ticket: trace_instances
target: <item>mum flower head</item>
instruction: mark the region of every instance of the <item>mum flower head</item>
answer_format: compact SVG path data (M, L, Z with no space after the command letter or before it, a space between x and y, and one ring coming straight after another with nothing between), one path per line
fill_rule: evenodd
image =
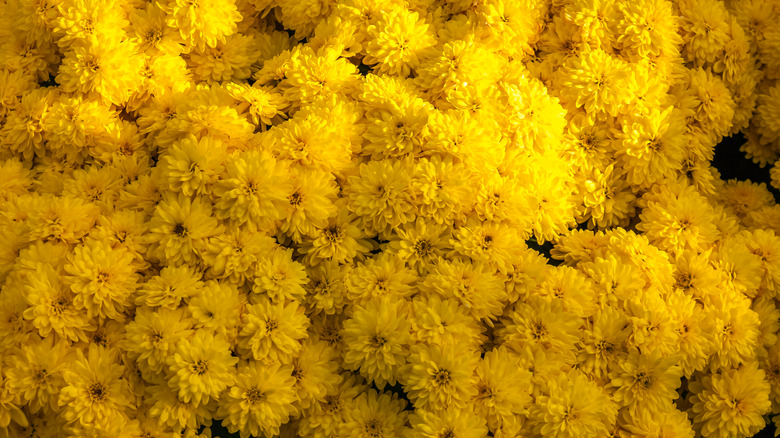
M227 36L237 32L237 22L243 19L233 0L200 0L192 2L181 0L171 0L158 3L166 15L166 24L179 32L182 39L186 42L188 46L202 49L206 47L215 47L220 42L224 43Z
M283 365L276 363L266 365L259 362L253 362L239 365L235 382L227 392L225 397L220 403L216 414L218 418L223 418L223 424L230 433L239 433L242 438L253 436L259 436L270 437L278 435L280 426L287 421L292 411L292 404L296 399L293 387L292 368L288 365Z
M84 426L105 426L118 419L130 415L135 409L134 399L128 382L123 378L124 368L118 361L117 352L92 345L86 352L80 349L76 351L76 359L66 369L64 373L65 385L60 392L58 403L63 409L63 418L69 422L77 422Z
M384 387L387 383L394 384L398 379L399 368L407 362L410 340L410 325L408 320L409 306L407 301L394 297L373 298L366 306L354 306L351 318L345 321L341 334L345 344L344 361L344 369L356 370L367 380L375 382L378 387Z
M169 376L168 385L177 392L181 401L198 405L207 403L212 399L219 400L224 390L234 383L236 376L235 366L239 358L231 356L230 345L224 335L215 335L212 331L205 329L196 330L191 339L183 339L177 344L173 354L167 356L166 360Z
M692 405L693 421L694 428L704 437L715 436L747 437L752 436L764 427L765 423L763 416L770 411L771 403L769 399L770 388L764 370L760 369L756 362L749 362L737 368L727 369L715 374L704 376L689 385L689 401Z

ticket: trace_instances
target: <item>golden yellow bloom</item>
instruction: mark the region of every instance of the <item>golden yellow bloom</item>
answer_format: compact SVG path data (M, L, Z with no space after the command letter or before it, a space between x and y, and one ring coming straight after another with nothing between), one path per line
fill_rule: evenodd
M76 360L70 363L64 372L65 385L60 392L58 404L62 409L64 419L69 422L77 422L83 426L104 427L122 417L132 413L135 409L134 399L128 382L123 378L124 368L118 361L117 352L92 345L86 353L80 349L76 351Z
M408 358L408 363L399 369L399 375L404 388L405 392L416 409L424 409L439 411L453 407L465 409L468 403L476 393L473 376L478 362L478 353L463 346L451 345L443 346L435 345L418 345L413 347Z
M76 43L65 54L63 61L56 78L63 91L84 94L97 93L105 102L120 105L128 101L131 94L138 87L143 59L136 53L137 47L129 41L120 41L116 38L106 38L98 42Z
M225 43L226 37L236 32L237 24L242 18L233 0L199 0L195 1L181 0L170 0L160 4L161 9L167 13L166 24L172 28L177 29L183 39L189 46L201 49L207 47L216 47L218 43Z
M238 347L242 352L258 361L262 360L288 363L291 359L302 347L302 340L307 338L307 329L310 322L304 313L304 309L297 301L289 300L274 302L261 295L259 298L253 298L254 303L247 306L239 328L238 341Z
M196 406L207 403L212 399L219 399L221 393L235 382L235 368L238 358L231 356L230 345L224 336L215 334L207 329L198 329L191 339L183 339L177 344L173 354L167 355L166 361L170 378L168 385L173 389L178 391L179 399L185 403L191 403Z
M435 44L435 39L427 23L419 18L419 14L404 8L395 8L387 12L382 11L373 24L368 26L367 31L369 39L366 49L366 55L363 62L374 67L379 73L386 73L403 77L409 76L411 70L416 69L419 65L419 60L425 53L427 49Z
M759 369L756 362L749 362L738 368L727 369L722 372L705 376L689 385L690 394L689 401L692 405L693 420L694 428L705 437L716 436L751 437L766 425L763 416L770 411L771 404L769 400L770 389L764 370Z
M355 306L352 317L344 322L342 334L345 347L344 358L344 369L358 370L361 376L381 387L388 383L395 384L398 376L398 368L406 363L410 339L410 325L408 319L409 307L406 301L392 296L372 299L367 306Z
M136 288L139 277L132 262L134 256L122 248L115 249L106 243L89 239L85 244L76 247L73 254L64 268L67 274L64 278L65 282L75 295L73 302L76 307L84 309L89 317L95 317L115 319L122 319L120 315L131 305L129 298Z
M190 264L195 262L206 245L206 239L220 233L220 228L218 222L212 215L212 206L199 196L192 199L180 193L178 196L168 193L155 209L149 223L149 232L147 236L149 247L149 255L172 265Z
M640 353L636 350L630 352L626 361L619 364L614 371L610 372L611 386L617 389L612 398L617 402L633 411L641 407L661 411L666 410L673 400L679 397L675 390L679 387L682 370L676 364L677 358L673 356L663 357L656 353Z
M235 384L229 389L216 414L218 418L222 418L224 424L230 433L239 432L242 438L262 436L270 438L279 434L279 428L282 423L286 422L292 412L292 404L296 398L293 388L294 380L292 376L292 368L288 365L281 365L277 363L266 365L260 362L255 362L251 364L243 364L239 366Z

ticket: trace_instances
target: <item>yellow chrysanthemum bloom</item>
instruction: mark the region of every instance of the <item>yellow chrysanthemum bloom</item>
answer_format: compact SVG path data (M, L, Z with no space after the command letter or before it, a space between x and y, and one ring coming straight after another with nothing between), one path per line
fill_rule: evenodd
M230 345L225 337L205 329L201 329L196 331L192 339L183 339L177 344L173 354L169 354L166 359L170 377L168 384L171 388L178 391L179 398L182 402L197 405L208 403L212 399L219 399L221 393L235 382L235 367L239 358L231 356Z
M62 338L74 342L86 340L86 333L92 326L90 319L82 306L76 304L75 295L68 285L63 281L62 274L49 264L40 264L27 276L24 296L28 306L23 313L25 319L30 320L40 336L45 338L50 337L53 332Z
M749 362L738 368L728 369L716 374L702 376L701 380L694 380L689 386L690 392L689 401L692 405L693 423L695 429L705 437L752 437L765 426L764 415L770 412L771 404L769 397L770 389L764 370L759 369L756 362Z
M396 394L380 393L372 388L358 396L349 410L345 414L344 422L340 425L336 437L341 438L389 438L403 436L407 429L406 424L408 416L408 412L404 410L408 402L397 398Z
M23 404L29 407L31 413L41 412L47 415L51 415L58 410L58 396L66 384L64 377L67 368L74 359L75 351L71 349L67 341L54 339L54 337L48 337L23 346L13 355L7 356L8 366L3 369L8 379L6 385L11 394L17 395Z
M182 194L177 196L170 193L157 205L149 222L149 232L147 236L149 247L149 255L174 266L184 264L194 263L206 245L206 239L220 233L221 229L217 220L213 217L211 204L199 197L191 199Z
M63 279L75 294L73 301L76 306L84 309L89 317L97 316L102 318L119 319L125 308L131 306L130 297L136 289L139 277L132 262L135 257L122 248L113 249L109 244L99 241L89 240L84 244L76 247L73 254L64 268L67 274Z
M351 318L345 321L341 334L345 345L344 360L344 369L359 370L360 375L382 387L387 383L395 384L398 376L398 368L406 363L410 339L410 325L408 319L409 307L407 301L393 297L371 299L367 306L355 306Z
M661 411L666 410L670 403L679 396L675 391L679 387L682 371L676 363L678 359L673 356L663 357L656 353L640 353L636 350L629 352L628 358L617 367L610 374L611 381L610 385L616 389L612 399L633 411L641 407Z
M475 393L469 402L473 407L475 413L486 420L491 430L496 430L503 424L511 424L517 416L525 415L532 402L531 394L533 386L531 382L531 374L521 366L519 358L503 345L486 352L476 365L474 380L475 380Z
M166 24L171 27L178 30L183 40L192 47L203 49L207 46L214 48L219 43L225 43L227 36L236 32L238 23L242 18L233 0L170 0L165 2L159 2L160 7L167 13Z
M413 347L408 359L408 363L399 369L399 375L404 388L405 392L416 409L426 409L438 411L452 407L465 409L468 403L476 393L473 376L478 362L478 356L474 350L468 350L461 346L418 345Z
M276 221L283 218L287 208L287 199L292 193L292 185L289 179L289 172L288 167L283 161L278 161L266 152L251 151L238 154L226 162L226 174L215 186L213 190L217 200L215 207L217 218L222 219L229 219L237 225L250 221L257 225L260 229L265 229Z
M276 302L271 301L262 295L260 298L253 298L254 303L247 306L243 314L238 335L238 347L244 356L249 356L257 360L274 361L287 364L302 348L302 341L308 337L307 329L311 323L304 313L304 309L297 301L291 300Z
M120 418L132 414L135 409L135 398L132 393L128 381L123 378L126 369L118 361L117 352L92 345L86 353L79 348L76 352L76 359L70 363L64 372L65 385L60 392L58 404L63 409L62 414L64 419L69 422L75 422L88 427L104 427Z
M164 308L153 310L146 308L141 308L136 314L134 320L128 323L126 327L126 348L129 356L135 359L142 373L163 373L167 358L175 349L177 344L192 335L192 321L188 320L185 312L180 309L172 310Z
M223 142L209 137L204 137L199 140L193 137L187 137L171 145L160 158L160 174L163 185L167 185L171 191L180 192L187 196L202 195L209 195L218 178L224 171L224 164L227 157L227 148Z
M435 44L435 39L427 23L419 18L419 14L404 8L396 8L387 12L382 11L373 24L368 26L367 31L369 40L366 46L366 57L362 60L365 64L373 66L378 72L404 77L409 76L411 70L416 69L419 65L419 59L425 54L427 49Z
M488 431L484 419L468 410L451 408L443 411L434 411L423 409L415 409L409 416L409 422L411 429L403 436L407 438L434 438L451 436L461 438L482 438L487 436Z
M65 54L63 61L56 78L63 91L88 95L93 92L100 96L105 102L120 105L128 101L132 92L138 87L143 60L137 53L137 47L130 41L121 41L117 38L111 37L98 42L78 43L74 44Z
M617 413L617 406L609 397L604 389L595 383L589 380L586 376L575 371L568 376L563 375L557 380L550 383L549 393L536 397L536 403L531 409L529 416L534 432L543 436L552 436L569 438L587 436L597 436L608 433L614 424Z
M296 399L293 387L292 366L275 363L268 365L259 362L239 365L238 374L234 384L220 403L216 416L223 419L223 423L230 433L239 433L242 438L262 436L268 438L278 435L280 426L287 421L292 411L292 404Z

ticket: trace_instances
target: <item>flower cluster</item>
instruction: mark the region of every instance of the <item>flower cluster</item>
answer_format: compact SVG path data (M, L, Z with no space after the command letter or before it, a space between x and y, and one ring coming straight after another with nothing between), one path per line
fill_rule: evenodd
M765 184L723 179L711 163L716 145L726 136L744 132L746 155L765 166L780 157L780 0L138 0L4 0L0 7L0 437L210 437L213 423L239 436L324 438L641 437L750 437L764 427L768 415L780 414L780 209ZM780 185L780 166L773 167L773 183Z

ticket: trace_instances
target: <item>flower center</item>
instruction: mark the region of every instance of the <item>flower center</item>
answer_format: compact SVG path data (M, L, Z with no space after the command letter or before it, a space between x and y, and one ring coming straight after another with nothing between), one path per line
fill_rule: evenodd
M102 402L106 399L107 393L105 386L101 383L97 382L99 383L94 383L88 387L88 394L90 399L93 403L97 403Z
M258 403L264 399L264 393L258 388L254 387L247 390L246 395L246 399L250 404L254 404Z
M192 371L197 375L201 375L205 374L208 370L208 362L203 360L198 360L197 362L192 365Z

